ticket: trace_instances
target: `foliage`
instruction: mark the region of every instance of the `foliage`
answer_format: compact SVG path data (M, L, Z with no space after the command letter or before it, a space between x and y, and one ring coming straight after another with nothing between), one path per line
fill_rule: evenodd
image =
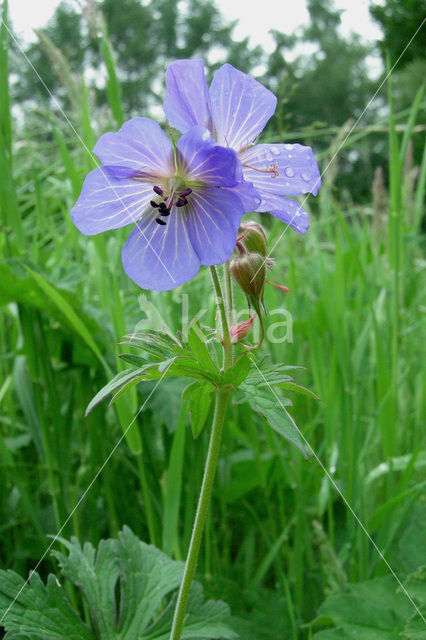
M408 640L419 640L424 634L424 621L422 617L426 612L426 567L422 567L408 577L403 586L399 587L393 576L389 576L349 585L344 592L335 594L326 599L319 609L317 618L313 622L313 627L321 627L328 623L334 624L335 626L314 634L314 640L355 640L361 637L366 640L399 640L402 636ZM404 588L412 599L413 603L407 598L400 597Z
M47 635L53 640L76 640L148 638L152 640L164 640L169 636L174 598L172 594L178 586L183 572L183 564L174 561L154 547L142 542L125 526L116 540L101 540L97 550L88 542L82 546L74 537L71 542L61 539L62 544L68 549L68 555L57 551L53 553L59 561L61 575L74 586L81 596L89 614L82 619L70 602L66 583L61 584L55 576L49 575L45 585L37 573L32 572L27 583L13 571L0 571L0 615L6 630L5 639L23 640L28 637L44 639ZM194 583L188 606L188 617L182 638L188 639L213 638L231 639L237 637L229 625L229 608L221 601L205 601L201 584Z
M234 24L224 25L222 16L211 0L201 2L190 0L178 8L175 0L153 0L144 4L137 0L125 0L119 4L111 0L103 0L99 4L93 0L88 0L83 4L83 14L66 2L61 3L43 32L44 39L27 47L26 54L51 91L60 94L68 105L68 98L63 86L63 70L52 64L60 50L68 64L70 74L88 74L96 79L92 85L98 104L104 104L106 96L101 79L105 75L102 48L107 33L116 55L118 76L127 113L146 114L151 106L153 96L157 97L158 87L153 79L162 75L168 62L175 58L200 57L209 58L210 50L220 48L220 60L230 62L247 71L259 55L259 49L250 49L247 39L236 43L232 35ZM30 67L26 67L18 72L22 79L15 87L17 100L31 100L40 92L45 93ZM211 66L219 66L216 59ZM49 41L54 47L49 48Z
M383 38L380 43L380 47L383 54L389 53L392 65L398 62L398 70L416 59L426 59L424 35L421 30L413 40L413 37L424 20L426 13L426 4L424 0L386 0L383 4L371 4L370 13L379 24L383 32ZM404 52L403 58L400 56Z
M190 286L163 295L143 295L121 272L120 249L127 230L107 237L83 239L69 221L69 211L92 160L67 125L41 107L15 122L9 111L7 33L0 29L0 115L3 140L0 145L0 249L2 256L0 311L0 560L2 567L26 576L46 550L46 535L54 535L65 524L62 536L88 540L96 547L102 538L115 537L125 524L178 560L184 557L190 536L195 502L207 449L207 427L193 442L187 409L180 411L182 386L172 377L133 386L109 408L103 402L85 419L84 408L111 376L133 364L117 358L123 347L115 345L125 333L160 331L163 325L186 333L188 320L202 308L201 324L215 325L215 310L208 277L203 270ZM262 351L276 361L309 365L296 376L301 385L314 388L321 403L294 395L291 413L321 462L399 576L404 579L424 563L425 515L419 495L423 478L425 394L424 349L424 238L421 232L426 175L426 155L404 167L404 157L423 113L415 91L407 85L409 111L396 111L392 147L382 159L384 180L376 182L374 194L364 182L365 203L357 207L353 182L347 195L334 189L328 170L309 232L302 241L276 221L267 222L272 255L290 294L266 287L265 302L269 312ZM245 402L231 405L199 570L207 594L228 601L234 615L245 620L237 629L250 638L247 622L260 631L255 637L303 639L309 636L306 624L314 618L327 592L338 585L364 583L386 576L388 572L346 505L313 457L308 461L273 430L262 428L263 417ZM94 129L109 130L114 117L110 102L97 110L80 89L77 112L70 118L88 148L94 147ZM351 133L346 147L359 151L361 164L376 156L360 154L360 140L373 150L378 140L369 127ZM47 557L40 566L44 593L53 562ZM119 438L131 422L135 448ZM383 142L390 119L374 120ZM393 583L385 598L406 598ZM319 544L315 522L320 522L323 536ZM285 138L297 137L288 122ZM16 51L12 55L23 71L23 60ZM113 410L122 401L123 418ZM394 89L398 94L403 80L398 77ZM94 344L105 362L95 355Z
M112 402L124 392L129 386L142 381L156 380L168 377L188 377L197 381L185 389L182 398L184 402L188 402L191 416L191 424L194 438L198 437L205 423L210 405L210 394L214 387L230 386L241 391L243 400L249 403L254 410L264 415L268 423L275 431L295 445L306 457L306 451L295 422L284 407L292 402L284 397L280 400L274 390L271 398L271 391L275 386L282 387L299 394L318 399L314 393L294 383L294 379L287 375L282 375L281 371L292 367L281 365L262 370L252 357L251 368L248 353L243 353L227 371L223 372L219 369L213 343L209 342L196 323L190 330L184 344L180 343L178 339L159 332L132 334L127 342L123 343L138 350L138 354L121 354L122 359L133 364L133 368L120 372L99 391L87 407L86 415L100 402L113 393Z

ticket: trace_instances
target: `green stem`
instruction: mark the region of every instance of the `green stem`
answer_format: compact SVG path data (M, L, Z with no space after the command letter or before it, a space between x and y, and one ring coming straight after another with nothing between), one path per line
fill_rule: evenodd
M211 265L210 270L216 295L216 301L221 318L223 336L222 337L222 342L224 350L224 361L223 366L225 370L232 366L232 346L230 338L228 319L227 314L219 278L216 267Z
M229 328L226 310L219 278L216 267L211 265L210 270L211 275L216 296L216 302L220 313L223 333L223 343L225 344L230 341L229 336Z
M194 523L182 581L180 587L171 631L170 640L180 640L183 627L186 609L191 586L196 566L204 528L207 516L212 489L219 453L223 426L230 390L229 388L219 388L216 392L216 405L203 480Z
M228 318L231 324L234 322L234 310L233 291L231 273L230 264L230 260L223 265L225 277L225 287L226 305L228 313Z
M230 387L218 387L216 391L215 409L205 469L193 527L182 580L179 591L173 621L170 640L180 640L185 618L185 614L191 586L195 571L208 511L220 448L223 426L230 393ZM227 370L232 365L232 345L230 339L228 319L220 282L216 267L212 266L210 270L215 291L217 304L221 318L223 334L222 341L224 352L223 370Z
M226 307L229 326L232 326L235 320L234 315L234 308L233 289L232 282L230 265L230 261L223 264L225 279L225 287ZM226 358L226 350L225 353L225 361L227 367L232 366L234 359L234 346L231 342L231 345L228 350L230 353L229 359Z

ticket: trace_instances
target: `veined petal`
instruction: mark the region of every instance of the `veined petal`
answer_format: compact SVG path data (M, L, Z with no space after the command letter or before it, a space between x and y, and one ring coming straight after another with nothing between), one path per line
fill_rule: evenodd
M263 198L260 207L259 205L258 211L268 212L283 221L299 233L305 234L309 228L309 214L301 207L297 201L284 196L268 195Z
M179 170L189 179L211 186L233 187L242 179L241 164L234 150L223 147L213 141L208 130L202 127L193 127L182 135L177 144L177 161Z
M240 155L245 179L252 182L262 196L267 194L288 195L301 195L309 192L316 195L321 184L321 179L319 170L311 148L300 144L258 144L244 151Z
M208 187L194 188L189 204L185 208L184 219L192 245L202 264L207 265L213 265L220 264L228 260L235 248L238 230L244 211L240 200L233 190Z
M122 250L122 259L124 268L128 276L134 280L141 288L160 291L174 288L193 278L199 270L200 261L193 247L179 210L173 208L165 226L155 223L156 212L151 210L147 212L130 235Z
M202 59L191 60L187 59L180 59L170 64L166 72L166 96L163 107L166 115L171 125L183 133L195 125L206 127L212 134L213 132L210 98L204 70L204 63Z
M220 144L234 148L238 152L248 146L262 131L266 123L274 113L276 107L277 99L271 92L258 82L246 74L236 69L229 64L224 64L216 73L211 84L210 93L214 125L217 133L217 140Z
M232 193L238 196L242 205L245 214L246 213L253 212L257 210L261 202L261 198L259 192L255 188L251 182L242 181L236 186L232 188Z
M94 148L94 152L98 157L103 165L113 165L134 168L154 179L163 176L167 176L174 172L174 164L173 147L168 137L157 123L146 117L136 117L126 122L117 133L107 133L101 136Z
M93 235L107 230L121 227L136 221L141 217L153 195L152 184L142 182L131 177L134 173L132 169L121 167L108 166L95 169L88 174L84 182L82 190L77 202L71 211L73 222L84 235Z

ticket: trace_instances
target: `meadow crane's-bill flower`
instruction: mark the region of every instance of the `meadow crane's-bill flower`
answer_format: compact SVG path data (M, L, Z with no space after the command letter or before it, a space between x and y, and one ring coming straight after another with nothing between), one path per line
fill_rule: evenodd
M122 250L122 258L125 271L143 289L163 290L172 289L194 277L202 265L213 265L225 262L231 255L235 247L239 225L243 214L259 205L259 197L253 187L242 180L241 165L234 150L223 147L213 140L208 129L198 125L188 128L174 147L168 137L157 123L145 117L136 117L125 123L117 133L107 133L101 136L93 150L103 165L87 174L79 199L71 211L74 224L83 234L90 235L132 224L136 224Z
M226 63L217 70L209 89L206 81L203 60L199 59L192 60L182 59L172 62L166 73L167 90L164 109L171 125L183 133L195 125L201 125L207 128L220 144L236 151L241 162L244 180L254 186L262 199L255 211L271 213L300 233L306 233L309 226L308 215L296 200L284 196L296 196L308 193L316 195L321 184L320 174L311 148L300 144L253 144L275 111L277 100L273 93L251 77Z

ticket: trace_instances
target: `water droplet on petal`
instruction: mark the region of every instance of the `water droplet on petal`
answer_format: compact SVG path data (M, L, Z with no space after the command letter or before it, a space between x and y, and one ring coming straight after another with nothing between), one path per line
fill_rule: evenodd
M271 162L274 158L271 152L268 151L265 156L267 161Z
M210 137L210 135L209 131L206 130L202 135L202 139L204 140L208 140Z
M285 145L285 149L290 150L294 149L293 148L293 145L291 144L285 144L284 147Z
M273 155L274 154L275 156L279 155L280 152L278 147L274 145L275 146L271 146L270 149Z
M291 177L293 177L295 174L294 170L290 167L287 167L285 170L285 172L286 176Z
M310 180L310 178L308 174L304 173L301 174L302 179L306 182L309 182Z

